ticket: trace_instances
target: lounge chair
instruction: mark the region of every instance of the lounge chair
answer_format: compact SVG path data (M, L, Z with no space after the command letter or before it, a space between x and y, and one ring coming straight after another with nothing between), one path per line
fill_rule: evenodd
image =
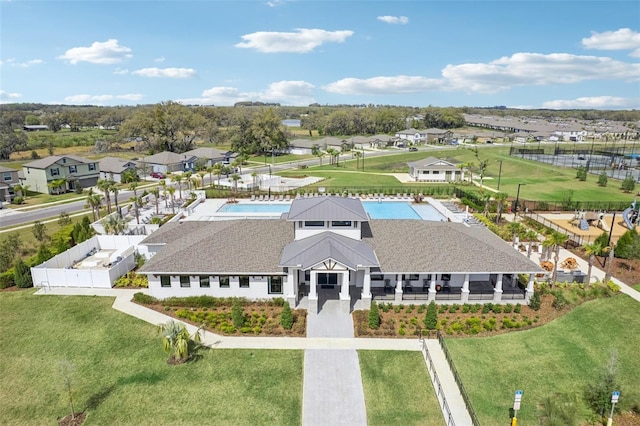
M403 193L403 197L404 199L408 198L407 193Z
M256 196L255 195L251 195L251 201L255 201L256 200Z
M275 201L275 195L271 195L269 199L269 201Z
M265 200L264 199L264 195L260 195L258 200L261 201Z
M400 199L401 198L401 194L399 193L397 193L396 196L396 198Z
M282 194L280 194L278 198L279 201L283 201L284 199L284 195Z
M355 196L355 198L360 198L360 194L358 193L356 193Z
M290 195L288 193L285 197L285 201L290 201L291 199Z
M353 198L353 194L352 193L348 193L348 198Z

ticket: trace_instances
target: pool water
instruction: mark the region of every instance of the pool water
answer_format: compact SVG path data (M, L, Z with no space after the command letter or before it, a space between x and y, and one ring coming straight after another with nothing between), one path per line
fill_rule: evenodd
M372 219L406 219L440 221L445 219L433 206L426 204L421 204L413 206L411 203L400 201L386 201L382 202L372 201L364 201L363 205L366 211ZM290 207L289 203L259 203L252 203L226 204L219 209L219 212L236 213L284 213L289 211Z

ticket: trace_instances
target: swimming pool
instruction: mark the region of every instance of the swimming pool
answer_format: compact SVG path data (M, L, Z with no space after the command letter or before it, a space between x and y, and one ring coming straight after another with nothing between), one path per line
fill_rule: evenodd
M372 219L406 219L439 221L446 220L433 206L426 204L413 205L410 203L402 201L385 201L381 202L373 201L364 201L363 205L366 211ZM258 203L249 203L227 204L224 205L217 211L229 213L284 213L289 211L290 207L290 203Z

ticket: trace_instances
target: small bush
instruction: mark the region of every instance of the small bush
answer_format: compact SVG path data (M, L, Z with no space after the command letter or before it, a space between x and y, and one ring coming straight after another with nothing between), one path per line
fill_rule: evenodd
M506 304L504 307L503 312L506 313L511 313L513 310L513 305L511 304Z
M276 297L271 300L271 304L272 306L281 307L288 306L288 303L285 303L285 299L281 297Z
M15 285L14 276L14 272L13 268L10 268L10 269L2 273L0 273L0 289L2 289L12 287Z
M438 323L437 316L438 315L437 308L435 301L431 301L428 306L424 322L425 326L428 330L432 330L436 329L437 323Z
M492 311L493 306L491 303L487 303L482 306L482 312L483 314L487 314Z
M19 205L23 203L24 202L24 198L21 196L16 196L12 199L11 203L14 204Z
M424 313L425 309L426 309L426 305L422 304L418 307L417 313L418 312L420 314Z
M538 311L541 307L542 300L540 291L536 290L535 290L530 300L529 305L534 311ZM520 313L517 305L516 308L517 310L516 313Z
M30 269L21 258L18 258L14 265L14 281L17 287L22 288L28 288L33 286L33 284Z
M448 309L448 305L444 304L442 305L440 305L439 308L438 313L440 314L444 314Z
M287 330L291 330L294 321L293 320L293 316L292 312L288 303L285 303L282 309L280 316L280 325Z
M494 304L492 307L492 311L497 314L501 313L503 309L502 310L502 306L498 304Z
M370 329L378 329L380 324L380 318L378 306L376 302L372 302L371 305L368 316L368 324Z
M522 305L519 303L515 305L514 309L514 313L519 314L521 311Z
M232 304L232 317L233 325L236 329L240 330L244 325L245 319L242 305L238 299L235 299Z
M146 294L144 293L138 292L133 295L133 300L138 303L147 305L156 304L159 302L155 297Z
M470 311L471 307L472 306L467 303L465 303L462 307L462 313L468 313Z
M476 313L479 312L482 306L481 305L476 303L477 304L472 305L470 309L471 314L472 313Z

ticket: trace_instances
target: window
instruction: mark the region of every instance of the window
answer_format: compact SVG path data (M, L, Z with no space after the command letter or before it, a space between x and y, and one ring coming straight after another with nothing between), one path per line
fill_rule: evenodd
M304 270L304 278L306 282L310 282L310 277L311 275L310 270L306 270L305 272Z
M382 281L384 279L384 275L378 274L372 274L370 277L371 280L374 281Z
M441 277L442 281L450 281L451 277L451 274L442 274Z
M318 284L323 285L337 285L337 280L338 274L334 273L318 273L317 276Z
M12 179L11 174L10 172L7 172L3 173L3 180L6 181L11 181Z
M402 280L408 280L415 281L419 279L419 275L417 274L403 274L402 276Z
M200 288L210 288L210 277L208 276L200 276L199 278L199 282Z
M249 276L239 276L239 287L242 288L249 288L250 286L249 280Z
M180 276L180 287L185 288L189 288L190 286L190 276Z
M433 173L431 174L439 174L439 171L435 170L431 172Z
M69 166L69 173L77 173L77 166L75 165L71 165L73 166Z
M171 287L171 283L170 276L162 276L160 277L161 287Z
M60 174L59 169L57 168L53 168L51 169L50 170L51 176L59 176Z
M352 223L351 221L332 221L331 223L332 227L351 227Z
M282 276L271 276L269 277L268 278L268 286L269 294L283 294Z
M229 281L229 277L227 276L219 276L219 280L220 288L229 288L230 286Z
M324 227L324 221L305 221L304 223L305 227Z
M96 169L96 164L94 163L90 163L88 166L88 170L91 171L95 171Z

